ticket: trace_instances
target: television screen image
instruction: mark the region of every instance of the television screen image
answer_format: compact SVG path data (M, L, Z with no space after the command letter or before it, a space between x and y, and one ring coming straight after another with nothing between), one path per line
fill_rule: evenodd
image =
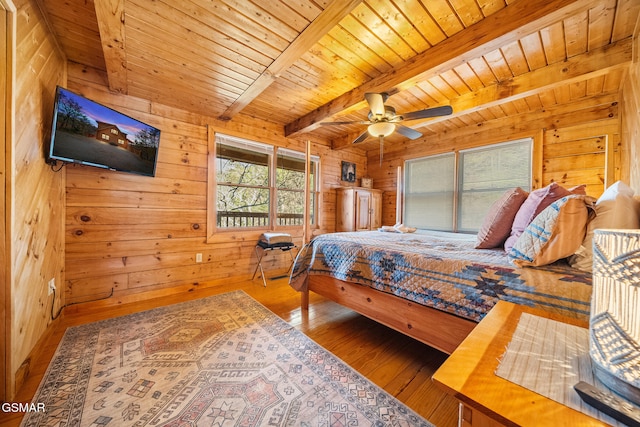
M48 157L50 162L56 160L139 174L154 177L160 137L160 130L58 86L56 93L51 139Z

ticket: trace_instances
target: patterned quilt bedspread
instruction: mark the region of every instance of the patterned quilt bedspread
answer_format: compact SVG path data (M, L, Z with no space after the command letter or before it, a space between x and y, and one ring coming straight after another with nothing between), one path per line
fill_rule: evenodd
M336 233L320 235L303 247L297 257L291 274L290 285L298 291L306 290L308 276L322 275L366 286L475 321L480 321L500 299L574 317L588 320L591 292L591 274L576 270L561 262L542 267L519 268L512 264L503 250L474 249L475 235L436 232L394 233L373 231Z

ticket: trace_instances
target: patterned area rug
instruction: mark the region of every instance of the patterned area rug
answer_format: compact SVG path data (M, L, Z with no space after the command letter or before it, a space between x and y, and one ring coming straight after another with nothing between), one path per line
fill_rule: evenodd
M243 292L238 291L67 329L34 398L33 403L45 403L46 413L28 413L22 422L22 426L247 426L431 426L425 420Z

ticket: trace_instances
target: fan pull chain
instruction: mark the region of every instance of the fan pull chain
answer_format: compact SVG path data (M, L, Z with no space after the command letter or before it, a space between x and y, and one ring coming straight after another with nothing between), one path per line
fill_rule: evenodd
M383 155L384 137L381 135L379 136L380 146L380 166L382 166L383 156Z

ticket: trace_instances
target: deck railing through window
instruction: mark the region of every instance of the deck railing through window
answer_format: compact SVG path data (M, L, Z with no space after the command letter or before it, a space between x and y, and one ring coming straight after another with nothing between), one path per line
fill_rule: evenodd
M248 227L264 227L268 226L268 213L245 212L225 211L219 211L217 214L217 226L223 228ZM277 226L289 226L303 225L303 214L295 214L283 213L277 215Z

